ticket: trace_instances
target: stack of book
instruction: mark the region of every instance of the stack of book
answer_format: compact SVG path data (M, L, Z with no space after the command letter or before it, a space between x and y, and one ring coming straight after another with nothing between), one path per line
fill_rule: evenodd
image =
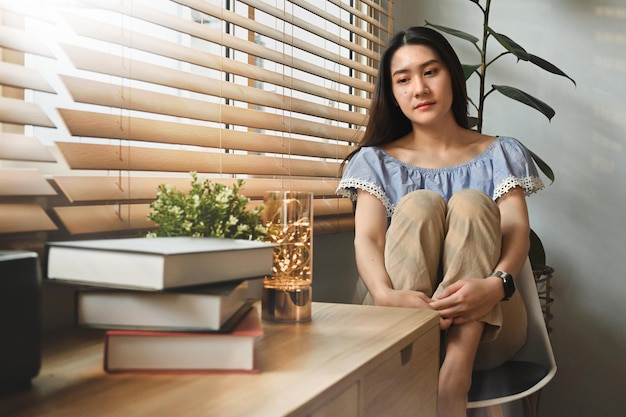
M168 238L140 238L92 240L65 242L49 242L47 248L47 279L81 286L76 291L77 321L79 325L106 329L104 341L104 367L107 372L148 371L231 371L254 372L258 370L255 354L255 340L263 335L259 315L250 298L250 286L271 272L274 245L261 242L231 239L172 237Z

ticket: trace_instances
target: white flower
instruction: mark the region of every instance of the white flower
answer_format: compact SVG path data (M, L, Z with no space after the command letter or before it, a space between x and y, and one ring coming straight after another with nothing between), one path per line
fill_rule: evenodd
M232 189L228 188L223 188L220 192L216 194L215 198L216 202L224 204L229 202L229 199L232 197L233 193Z
M231 214L229 218L226 223L226 227L228 227L236 225L239 223L239 219Z
M173 216L179 217L182 213L182 209L178 206L170 206L169 210L170 214L175 215Z

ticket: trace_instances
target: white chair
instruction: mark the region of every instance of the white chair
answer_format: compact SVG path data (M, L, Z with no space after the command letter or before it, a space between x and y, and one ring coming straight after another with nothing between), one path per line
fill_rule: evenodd
M483 371L475 371L469 396L468 409L486 408L490 416L502 416L502 405L521 399L525 417L537 417L540 390L551 381L557 370L556 363L546 327L530 262L527 261L516 281L517 287L526 306L528 321L527 340L525 344L510 360L498 367Z

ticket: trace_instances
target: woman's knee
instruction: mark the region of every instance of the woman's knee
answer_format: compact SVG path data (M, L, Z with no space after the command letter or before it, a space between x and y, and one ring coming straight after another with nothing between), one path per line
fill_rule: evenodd
M457 212L462 215L469 217L480 215L491 214L499 218L499 210L495 202L488 195L478 190L467 189L456 192L450 199L448 203L448 212Z
M405 211L414 215L420 213L422 213L427 216L432 215L435 213L445 213L446 207L446 203L442 196L435 192L430 190L416 190L405 195L399 202L395 211Z

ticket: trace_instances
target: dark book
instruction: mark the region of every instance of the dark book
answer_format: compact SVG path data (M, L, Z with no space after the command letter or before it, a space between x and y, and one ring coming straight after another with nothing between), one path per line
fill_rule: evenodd
M178 237L110 239L60 242L51 242L47 244L47 279L78 284L117 288L156 290L240 280L248 278L259 277L271 274L274 245L264 242L234 239Z

